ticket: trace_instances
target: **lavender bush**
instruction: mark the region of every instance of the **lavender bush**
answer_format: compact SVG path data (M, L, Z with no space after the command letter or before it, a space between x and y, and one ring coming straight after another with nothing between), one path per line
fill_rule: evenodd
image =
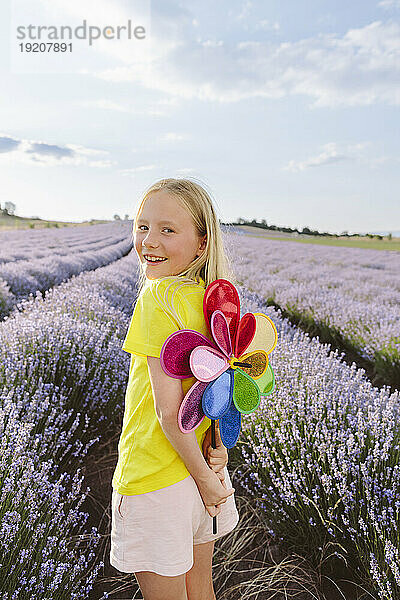
M88 535L84 530L87 514L78 510L86 495L80 491L83 478L78 471L69 484L70 475L63 473L56 481L53 476L53 462L43 460L41 436L32 437L32 429L36 426L34 421L21 421L19 408L10 397L1 396L0 417L0 444L1 448L0 481L1 500L0 505L0 579L2 583L0 595L1 600L37 598L56 600L86 598L101 565L95 565L90 575L85 575L85 571L95 556L94 550L100 539L95 529Z
M317 330L328 341L339 341L340 345L353 350L361 357L369 362L383 381L392 385L397 389L400 385L400 261L398 252L316 245L272 240L242 235L231 234L226 236L235 267L235 272L240 282L250 290L257 291L269 304L279 306L292 318L310 330Z
M389 393L389 388L377 389L366 379L362 369L344 364L338 354L282 320L255 295L242 290L244 311L264 310L278 326L279 342L273 353L273 366L276 378L276 390L271 397L264 397L258 410L245 418L242 437L235 451L235 460L240 463L239 471L244 487L258 499L259 508L265 516L267 532L291 549L313 561L316 566L334 569L341 563L347 565L354 579L375 599L394 600L400 597L399 555L400 547L400 477L399 454L400 449L399 392Z
M79 467L90 446L100 439L90 437L120 424L129 363L129 358L121 349L135 295L136 263L133 254L114 264L90 273L85 273L47 292L44 299L39 294L21 302L0 326L0 381L2 385L0 421L1 458L0 469L0 530L3 534L0 544L0 577L3 583L0 599L27 598L86 598L103 563L94 565L95 549L100 537L94 527L91 533L84 531L88 514L78 511L88 492L82 493ZM64 470L73 471L78 467L70 490L62 484L71 478Z

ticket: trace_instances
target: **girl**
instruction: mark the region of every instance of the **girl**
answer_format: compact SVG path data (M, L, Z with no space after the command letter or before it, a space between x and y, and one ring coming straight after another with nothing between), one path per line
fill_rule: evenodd
M138 209L134 222L134 242L141 269L139 287L140 291L123 347L131 355L131 359L121 436L118 445L118 460L112 482L112 519L110 563L122 572L134 573L145 600L215 600L212 578L212 558L215 540L233 530L239 519L227 467L228 454L220 439L218 424L216 430L217 450L211 447L211 422L207 417L192 433L182 433L178 426L177 414L184 395L196 380L191 378L181 380L168 377L161 367L160 352L165 339L177 329L193 329L209 337L203 313L203 299L205 288L217 278L233 279L224 253L221 232L210 197L200 185L188 179L164 179L156 183L147 190ZM212 534L212 518L218 514L218 534Z

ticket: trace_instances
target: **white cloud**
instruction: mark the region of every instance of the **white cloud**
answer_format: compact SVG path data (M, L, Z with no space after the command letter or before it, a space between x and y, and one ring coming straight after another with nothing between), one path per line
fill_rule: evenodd
M146 165L134 167L127 169L118 170L120 171L118 172L124 176L130 176L132 177L139 173L156 169L156 165L152 164L150 165Z
M362 27L350 29L343 35L326 33L295 41L278 43L273 39L257 42L253 40L247 25L252 20L252 32L259 27L279 30L279 23L254 19L255 2L243 0L239 9L228 10L228 17L240 25L240 33L249 32L248 38L237 41L204 39L198 36L199 26L196 16L187 9L170 1L155 3L152 9L148 46L142 46L139 55L129 42L121 40L115 43L100 39L92 48L94 57L99 53L100 61L94 60L90 68L83 64L81 72L93 75L112 82L133 82L176 98L231 102L257 97L275 99L290 95L303 95L312 99L311 107L361 106L377 103L400 104L400 24L391 20L386 22L376 21ZM131 15L129 0L116 0L112 3L102 0L85 0L85 16L88 21L102 23L124 23ZM68 17L82 20L82 0L37 0L51 14L58 14L58 20ZM381 0L378 5L385 8L398 7L400 0ZM94 65L104 64L104 55L108 55L110 67L103 69ZM109 110L124 111L128 109L115 103ZM148 15L143 12L136 17L146 19ZM154 106L154 114L159 114Z
M255 27L256 30L272 31L276 31L275 32L280 30L280 26L278 22L276 21L272 22L267 19L263 19L256 24Z
M161 46L155 40L153 45L157 59L146 65L126 65L96 73L98 76L109 81L131 81L174 96L188 99L197 98L210 101L233 102L253 97L276 98L299 94L313 98L312 107L358 106L382 102L394 105L400 104L400 24L392 21L384 22L376 21L363 27L350 29L342 37L331 33L292 42L275 43L270 41L256 42L252 40L244 40L234 45L230 43L204 45L203 41L184 40L166 46L160 55Z
M330 164L349 159L349 156L339 153L335 143L328 143L323 146L324 150L318 155L307 159L303 161L296 161L292 160L282 169L295 172L304 170L311 167L315 167Z
M169 132L165 134L162 134L164 135L158 137L158 141L163 142L177 142L182 141L187 139L188 137L187 135L183 135L175 132Z
M238 21L242 21L246 19L249 15L253 6L253 2L249 0L245 0L242 4L240 11L234 18Z
M372 146L371 142L366 141L353 144L348 144L339 149L337 143L333 142L322 145L322 151L318 154L301 161L292 160L281 169L294 172L304 171L309 168L325 166L344 161L353 161L367 166L371 168L375 168L385 163L392 162L399 162L400 158L387 156L375 157L366 157L364 151Z
M78 105L87 108L93 108L101 110L108 110L110 111L140 115L157 116L163 116L167 115L167 111L165 109L161 109L156 106L147 106L142 109L138 109L132 105L126 105L106 99L99 99L95 100L77 102ZM169 106L166 103L165 106Z
M133 108L105 99L97 99L99 100L85 101L79 102L78 104L83 107L92 108L96 108L120 112L133 112Z
M183 175L188 175L192 173L197 173L197 170L193 168L181 168L176 170L177 173Z
M378 2L378 7L380 7L386 9L396 8L400 8L400 0L380 0L382 1Z

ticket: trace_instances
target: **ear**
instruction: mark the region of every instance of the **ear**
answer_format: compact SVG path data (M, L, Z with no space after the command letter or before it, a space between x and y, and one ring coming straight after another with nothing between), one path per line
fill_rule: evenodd
M204 251L206 247L207 241L207 234L205 234L202 239L197 252L198 252L196 256L199 257Z

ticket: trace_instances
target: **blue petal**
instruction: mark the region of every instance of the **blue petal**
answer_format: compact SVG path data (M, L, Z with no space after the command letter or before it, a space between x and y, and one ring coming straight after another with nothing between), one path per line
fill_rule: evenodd
M234 377L234 373L233 369L229 368L216 379L208 384L203 393L202 400L202 406L204 414L210 419L215 420L221 418L229 409L233 393Z
M240 433L241 425L241 413L237 409L232 400L231 404L228 410L219 420L220 433L221 439L223 443L226 448L232 448L236 443L238 439Z

